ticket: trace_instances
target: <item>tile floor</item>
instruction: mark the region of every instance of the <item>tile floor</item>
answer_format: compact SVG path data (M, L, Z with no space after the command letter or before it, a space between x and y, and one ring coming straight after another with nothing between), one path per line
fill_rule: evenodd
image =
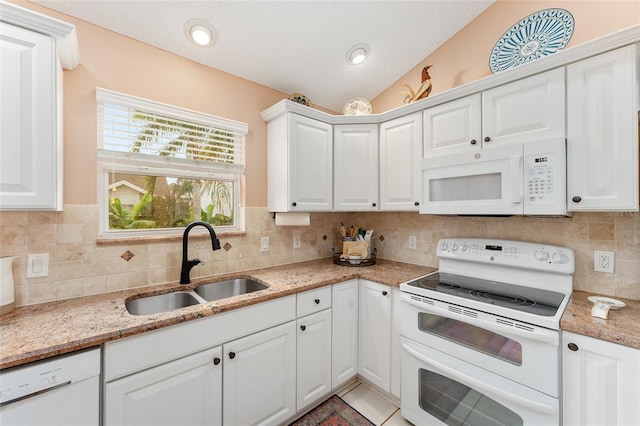
M338 395L348 404L358 411L377 426L411 426L411 423L408 422L401 416L399 407L363 383L357 381L339 392Z

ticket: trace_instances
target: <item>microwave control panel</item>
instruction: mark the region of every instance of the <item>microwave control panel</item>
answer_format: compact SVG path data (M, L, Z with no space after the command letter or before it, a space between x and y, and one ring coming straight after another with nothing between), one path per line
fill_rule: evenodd
M555 178L557 156L553 153L545 153L543 154L529 155L525 157L525 197L528 203L536 203L555 202L556 197L555 190Z

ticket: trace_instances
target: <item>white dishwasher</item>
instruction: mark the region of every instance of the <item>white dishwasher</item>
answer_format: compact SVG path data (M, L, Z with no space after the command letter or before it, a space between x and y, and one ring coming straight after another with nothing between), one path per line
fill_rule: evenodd
M99 407L100 349L92 349L85 351L61 356L0 371L0 425L5 426L46 426L50 425L69 426L87 426L99 424Z

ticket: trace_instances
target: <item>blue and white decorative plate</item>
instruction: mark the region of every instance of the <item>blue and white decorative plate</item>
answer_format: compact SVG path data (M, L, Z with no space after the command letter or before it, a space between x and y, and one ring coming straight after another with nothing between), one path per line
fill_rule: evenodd
M494 73L512 68L552 54L562 50L572 37L574 29L574 19L571 13L563 9L553 8L539 11L532 14L518 22L505 32L495 45L492 51L489 62L490 69Z

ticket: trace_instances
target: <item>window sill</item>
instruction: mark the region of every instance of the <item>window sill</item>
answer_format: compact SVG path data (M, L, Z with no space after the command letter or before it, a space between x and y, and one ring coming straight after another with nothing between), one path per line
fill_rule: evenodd
M105 237L99 238L95 241L97 246L111 246L129 244L138 244L161 243L182 241L184 235L180 234L171 234L173 235L150 236L125 237L119 238L111 238ZM246 231L229 231L225 232L215 233L218 238L242 236L246 235ZM209 233L198 234L194 233L189 235L189 238L210 238Z

